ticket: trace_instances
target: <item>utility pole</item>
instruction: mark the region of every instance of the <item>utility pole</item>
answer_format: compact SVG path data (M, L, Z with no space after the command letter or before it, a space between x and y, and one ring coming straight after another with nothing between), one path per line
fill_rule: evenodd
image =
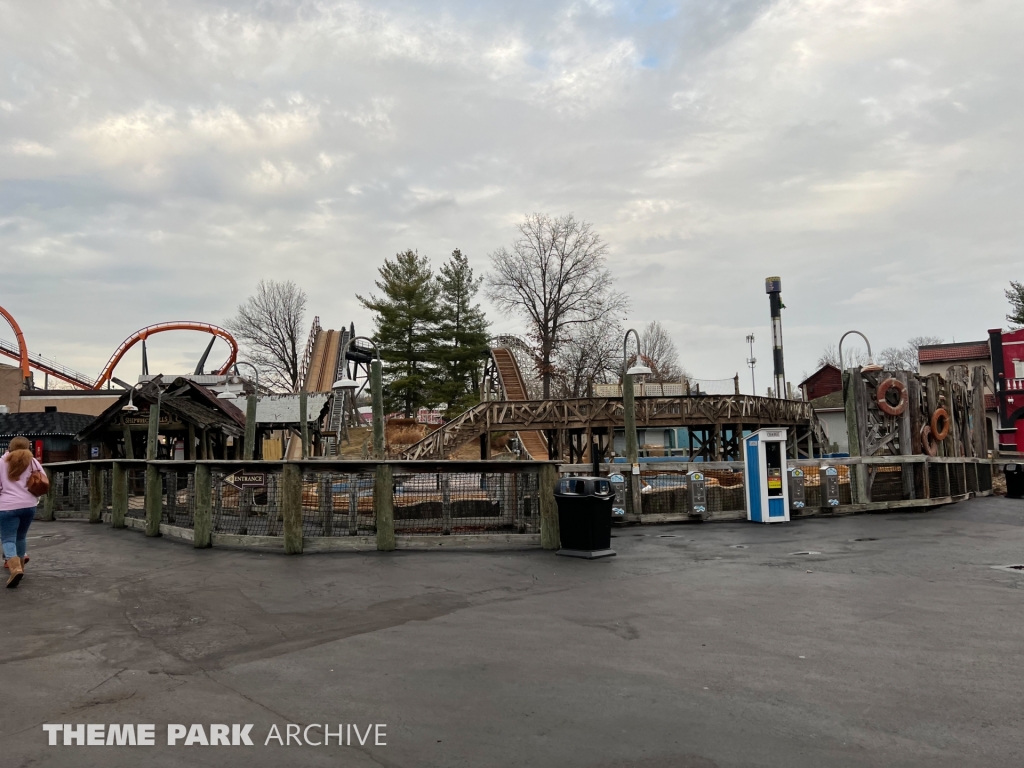
M786 387L783 358L783 344L782 335L781 312L783 305L781 299L781 277L774 276L766 278L766 292L769 296L772 327L773 355L774 371L775 397L781 399L786 398Z
M751 333L746 336L746 342L748 343L750 350L750 356L746 361L751 370L752 390L752 394L756 396L755 367L757 361L753 353L753 344L755 340L754 334Z

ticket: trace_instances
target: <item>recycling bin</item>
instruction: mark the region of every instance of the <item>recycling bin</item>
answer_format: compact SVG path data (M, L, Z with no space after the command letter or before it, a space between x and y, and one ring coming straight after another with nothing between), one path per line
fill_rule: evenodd
M1024 498L1024 465L1017 463L1005 464L1004 473L1006 480L1006 494L1007 498Z
M568 477L560 480L555 494L558 514L561 549L556 552L560 555L592 559L616 555L610 547L612 513L615 496L610 480L600 477Z

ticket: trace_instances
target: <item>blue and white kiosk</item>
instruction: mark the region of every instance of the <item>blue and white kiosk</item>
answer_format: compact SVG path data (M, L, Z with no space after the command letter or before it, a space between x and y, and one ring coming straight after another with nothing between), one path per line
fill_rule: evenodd
M745 494L748 520L763 523L790 522L786 458L787 429L783 428L766 428L754 432L743 439Z

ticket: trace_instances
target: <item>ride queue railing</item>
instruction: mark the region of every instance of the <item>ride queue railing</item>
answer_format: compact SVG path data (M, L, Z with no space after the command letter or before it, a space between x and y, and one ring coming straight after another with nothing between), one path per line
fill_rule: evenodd
M93 460L45 465L52 484L38 515L45 520L86 516L91 523L108 522L115 528L141 528L150 536L169 535L192 540L196 547L223 545L283 547L288 554L312 550L421 548L445 546L536 545L557 546L557 518L553 495L558 476L555 462L469 462L239 461Z

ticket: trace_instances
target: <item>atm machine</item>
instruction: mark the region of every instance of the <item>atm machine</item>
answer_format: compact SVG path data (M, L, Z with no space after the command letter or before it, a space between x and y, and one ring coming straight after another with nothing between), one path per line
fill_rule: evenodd
M748 520L763 523L790 522L789 486L786 458L787 429L782 428L766 428L754 432L743 439L745 494Z

